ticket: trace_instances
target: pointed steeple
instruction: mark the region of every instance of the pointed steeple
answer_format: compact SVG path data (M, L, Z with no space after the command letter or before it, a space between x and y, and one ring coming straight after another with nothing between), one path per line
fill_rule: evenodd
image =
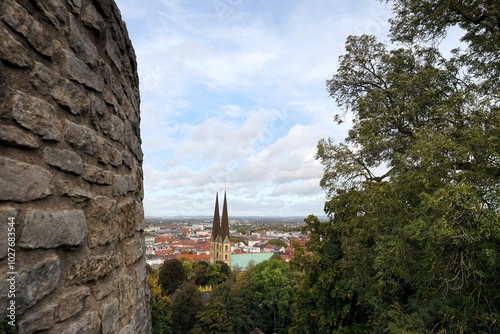
M229 226L228 213L226 196L226 192L224 192L224 197L223 208L221 225L220 230L221 241L223 242L227 239L229 242Z
M217 240L220 234L220 228L221 230L220 221L219 207L218 200L218 193L217 191L216 198L215 206L213 223L212 232L212 240L215 241Z

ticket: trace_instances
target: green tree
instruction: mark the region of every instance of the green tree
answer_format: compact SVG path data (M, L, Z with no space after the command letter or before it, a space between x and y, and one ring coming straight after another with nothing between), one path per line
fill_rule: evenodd
M168 259L170 260L165 260L159 270L159 281L162 288L164 294L169 295L175 292L181 286L183 282L187 280L186 270L183 264L180 260L176 259Z
M196 286L193 282L184 282L180 291L175 296L175 298L172 303L172 321L173 319L172 330L172 334L185 334L190 332L194 327L196 323L196 317L202 309L202 298L201 294Z
M255 288L255 296L263 306L268 307L271 311L273 319L274 332L279 333L286 333L287 322L286 321L290 315L290 305L293 298L293 282L290 274L289 269L284 261L271 259L257 265L253 271L250 279Z
M226 282L217 286L212 292L207 304L197 316L197 322L191 333L194 334L230 334L234 333L232 320L230 315L232 311L232 298L230 283Z
M450 27L460 27L464 35L460 38L465 44L465 50L456 53L468 67L468 71L478 79L484 80L483 88L498 97L500 87L498 77L500 77L500 3L495 0L472 0L468 1L454 0L387 0L394 4L393 8L396 16L391 20L392 26L391 30L394 40L412 43L419 42L439 42L448 32Z
M499 203L500 119L497 99L477 89L477 81L464 73L462 58L445 59L435 46L411 45L390 50L372 36L348 37L345 55L341 57L337 74L327 82L329 91L344 112L334 118L340 122L346 113L352 113L353 125L344 143L336 144L330 139L320 140L317 157L326 168L321 183L330 199L324 206L334 226L328 233L337 234L337 238L329 237L332 247L337 239L343 250L338 262L340 287L351 291L362 305L369 305L371 317L368 321L376 331L409 332L436 331L469 332L489 332L499 330L500 323L498 290L500 238ZM398 1L398 3L417 3L412 1Z
M316 216L311 215L304 220L306 224L301 231L308 234L310 239L306 246L309 256L298 244L294 258L291 262L293 267L301 271L300 279L301 283L296 292L293 307L293 325L289 332L293 334L314 333L359 333L368 332L369 326L365 325L367 308L362 305L353 291L342 281L341 270L339 264L342 257L342 251L338 233L333 222L320 222Z
M161 287L160 288L157 272L155 269L148 265L147 279L150 290L150 305L152 321L152 330L153 334L168 334L172 333L171 328L172 324L171 311L172 308L171 303L168 297L163 295Z
M209 265L207 262L203 261L199 261L195 263L193 271L194 279L195 284L198 286L205 286L209 285L208 282L207 276L206 274L207 268Z
M283 240L279 239L271 239L268 241L268 245L269 244L277 246L286 247L288 246Z

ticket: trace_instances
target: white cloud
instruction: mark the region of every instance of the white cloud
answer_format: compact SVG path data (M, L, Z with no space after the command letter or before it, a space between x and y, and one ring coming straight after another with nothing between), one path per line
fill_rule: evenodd
M318 186L324 168L314 158L317 140L330 136L338 142L344 138L349 124L334 126L333 117L338 111L325 89L325 81L333 75L347 35L355 33L375 33L385 36L387 29L388 8L386 4L368 0L354 2L322 0L312 2L292 1L264 1L217 0L207 1L169 0L138 2L134 0L117 0L137 54L141 90L141 127L143 140L145 189L145 215L212 215L214 191L227 183L231 214L306 215L310 213L322 214L325 193Z

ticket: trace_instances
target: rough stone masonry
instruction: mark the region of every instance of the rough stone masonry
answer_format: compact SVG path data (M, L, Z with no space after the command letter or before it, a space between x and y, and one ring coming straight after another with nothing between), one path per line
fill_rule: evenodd
M149 295L144 256L144 242L141 232L144 223L142 157L139 122L140 118L138 81L135 54L119 11L113 0L0 0L0 300L0 321L6 318L11 299L15 301L15 322L18 333L110 333L125 334L150 333ZM15 263L11 268L6 265L14 256L7 237L8 227L15 226ZM7 273L15 271L15 298L7 298L12 285Z

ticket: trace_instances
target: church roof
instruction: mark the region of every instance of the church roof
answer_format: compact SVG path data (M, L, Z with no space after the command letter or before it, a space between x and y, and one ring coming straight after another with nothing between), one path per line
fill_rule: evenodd
M220 234L220 228L221 230L220 221L219 211L218 196L218 192L216 195L216 199L215 206L213 223L212 232L212 239L213 241L217 240L217 239Z
M226 193L225 191L224 196L222 218L220 230L220 234L222 242L223 242L227 239L229 242L229 224L228 213L227 204Z

